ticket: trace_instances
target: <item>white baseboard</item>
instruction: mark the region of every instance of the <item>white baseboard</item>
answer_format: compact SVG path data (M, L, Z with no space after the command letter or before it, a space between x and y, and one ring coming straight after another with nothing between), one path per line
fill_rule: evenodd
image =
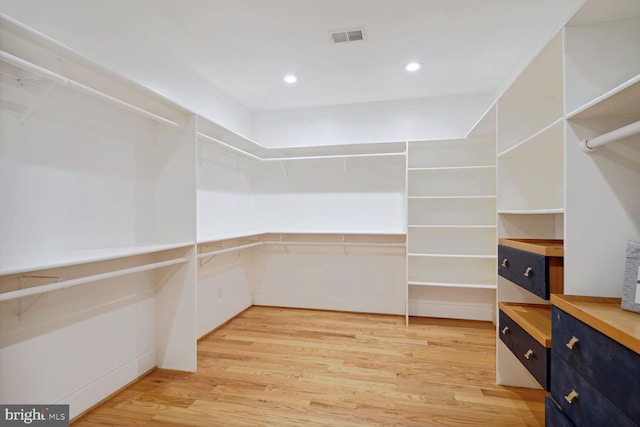
M409 314L412 316L449 318L458 319L493 321L493 304L487 303L454 302L432 301L409 299Z
M241 304L234 307L226 307L222 310L215 310L212 312L198 315L204 319L198 319L198 339L203 337L241 313L251 306L251 304Z
M57 404L70 404L70 420L81 414L142 375L152 369L157 365L156 350L152 350L132 360L101 377L94 380L67 396L55 402Z
M404 315L404 302L369 300L363 299L359 300L334 298L321 298L285 295L278 295L253 293L253 305L285 307L342 311L370 313Z

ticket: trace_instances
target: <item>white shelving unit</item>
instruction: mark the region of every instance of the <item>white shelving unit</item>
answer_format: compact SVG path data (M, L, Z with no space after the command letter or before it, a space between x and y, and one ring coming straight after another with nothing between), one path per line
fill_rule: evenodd
M563 35L560 31L531 62L497 101L497 144L498 148L497 165L498 238L542 238L563 239L564 189L564 134L563 101ZM497 383L536 388L540 387L533 377L504 344L501 340L497 339ZM547 304L549 303L498 275L497 302Z
M640 238L640 202L637 196L640 185L640 138L637 134L587 153L582 149L584 140L619 128L639 120L640 72L640 2L588 0L567 25L539 54L498 101L498 237L564 239L564 290L565 294L621 297L626 241ZM497 381L502 384L538 388L538 384L499 340L497 350ZM498 300L521 303L549 304L499 277L498 284Z
M72 417L155 366L192 372L196 367L195 302L195 116L157 95L100 68L80 56L3 17L0 28L0 183L3 208L0 212L0 369L3 373L0 401L70 402ZM72 372L60 366L74 366Z
M493 300L495 287L496 229L495 221L496 199L495 137L491 130L458 140L408 142L408 192L407 323L410 315L442 317L492 319L494 314ZM487 123L495 125L495 110L486 115L478 129L487 129Z

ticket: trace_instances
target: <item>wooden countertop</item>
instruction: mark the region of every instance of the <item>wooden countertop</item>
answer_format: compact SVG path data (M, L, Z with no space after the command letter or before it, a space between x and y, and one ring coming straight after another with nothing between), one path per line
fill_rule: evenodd
M640 314L621 309L621 300L617 298L578 296L551 294L551 300L552 304L623 345L640 354Z
M503 238L499 238L499 245L507 246L526 251L546 256L557 257L564 257L564 251L563 240L553 239L525 239Z
M551 305L504 302L499 302L499 308L538 342L546 348L551 348Z

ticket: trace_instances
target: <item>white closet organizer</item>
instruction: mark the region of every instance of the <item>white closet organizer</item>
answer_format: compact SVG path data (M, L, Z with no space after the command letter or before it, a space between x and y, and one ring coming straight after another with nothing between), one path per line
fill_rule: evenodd
M494 314L493 302L495 285L496 234L495 215L496 210L495 139L493 128L495 124L495 113L492 109L468 138L456 140L408 142L408 193L407 318L411 315L464 318L492 319Z
M0 27L0 191L4 206L0 213L0 369L2 373L1 402L70 402L72 417L155 366L193 372L196 363L195 306L195 145L193 139L196 124L191 114L170 102L90 63L84 58L3 17Z
M640 183L640 134L636 133L588 152L583 151L584 140L608 133L640 121L640 11L640 3L632 2L623 9L610 10L597 3L588 2L565 29L565 58L567 83L565 109L567 119L566 138L567 170L565 284L565 294L616 297L621 297L627 240L640 240L640 201L637 194Z
M640 186L640 147L638 133L585 153L584 141L637 122L640 118L638 105L640 73L640 2L588 0L567 25L539 54L498 101L498 236L509 238L564 239L564 294L576 295L621 297L626 241L640 239L640 203L636 193ZM502 343L497 341L497 381L502 384L532 387L540 387ZM498 277L498 300L519 304L531 303L545 306L549 303Z
M564 189L564 139L562 54L563 50L563 36L561 31L540 52L497 101L497 178L498 238L563 239ZM540 388L539 384L502 341L497 339L497 379L498 383ZM498 275L497 303L520 304L537 304L543 307L548 306L548 302ZM550 331L540 331L544 335L550 335ZM525 312L536 314L536 309Z
M198 165L198 336L203 335L252 304L304 307L404 314L405 253L405 142L400 142L269 149L206 120L198 117L199 160Z

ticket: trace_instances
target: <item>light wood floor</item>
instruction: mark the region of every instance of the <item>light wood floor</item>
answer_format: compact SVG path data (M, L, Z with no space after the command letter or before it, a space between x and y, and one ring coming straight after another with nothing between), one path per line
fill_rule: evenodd
M413 318L409 329L404 326L404 317L261 307L254 306L200 341L198 348L198 371L194 374L157 370L138 381L74 423L74 427L97 426L327 426L543 426L544 391L495 386L495 330L492 324L484 322Z

